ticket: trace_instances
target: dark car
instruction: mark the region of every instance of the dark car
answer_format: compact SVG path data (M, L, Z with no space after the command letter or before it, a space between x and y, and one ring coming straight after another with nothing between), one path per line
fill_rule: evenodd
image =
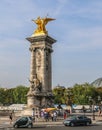
M32 117L28 116L24 116L19 118L14 122L13 126L14 128L25 127L32 128L33 126L33 124Z
M80 115L75 115L77 116L73 116L68 118L63 121L63 124L66 126L71 126L84 125L88 125L92 124L92 122L91 118L86 117L88 116Z

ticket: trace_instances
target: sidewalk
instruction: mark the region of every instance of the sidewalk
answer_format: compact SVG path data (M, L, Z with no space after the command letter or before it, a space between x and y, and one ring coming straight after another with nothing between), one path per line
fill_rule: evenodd
M94 121L92 116L91 118L93 123L98 123L98 122L102 123L102 116L95 116L95 120Z

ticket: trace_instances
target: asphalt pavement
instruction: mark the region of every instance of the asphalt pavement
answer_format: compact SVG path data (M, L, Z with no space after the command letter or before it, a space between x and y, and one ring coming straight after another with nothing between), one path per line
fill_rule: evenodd
M56 126L63 126L63 120L65 119L61 118L58 118L57 121L52 121L50 120L46 122L45 120L39 120L35 122L34 123L34 127L43 127ZM14 128L12 127L13 121L11 125L10 122L10 121L8 116L3 116L5 117L1 116L0 117L0 130L10 130ZM92 124L102 124L102 116L97 116L96 114L95 119L96 120L93 120L93 116L88 116L91 117L92 121Z

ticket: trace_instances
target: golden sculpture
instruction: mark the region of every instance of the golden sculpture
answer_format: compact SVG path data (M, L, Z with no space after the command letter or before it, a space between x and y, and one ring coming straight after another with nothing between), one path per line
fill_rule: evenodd
M42 18L38 17L36 20L32 20L33 22L37 24L37 29L35 30L33 35L35 36L35 35L48 34L47 29L46 31L45 25L49 22L53 20L54 20L56 19L49 18L45 17L47 18Z

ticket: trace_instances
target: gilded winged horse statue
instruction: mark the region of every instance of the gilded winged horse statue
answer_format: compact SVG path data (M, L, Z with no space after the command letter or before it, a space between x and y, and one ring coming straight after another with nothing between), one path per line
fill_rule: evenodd
M52 18L46 18L48 17L42 18L38 17L36 20L32 20L33 22L37 24L37 28L34 32L34 35L49 34L48 33L45 26L46 26L47 23L53 20L56 20Z

